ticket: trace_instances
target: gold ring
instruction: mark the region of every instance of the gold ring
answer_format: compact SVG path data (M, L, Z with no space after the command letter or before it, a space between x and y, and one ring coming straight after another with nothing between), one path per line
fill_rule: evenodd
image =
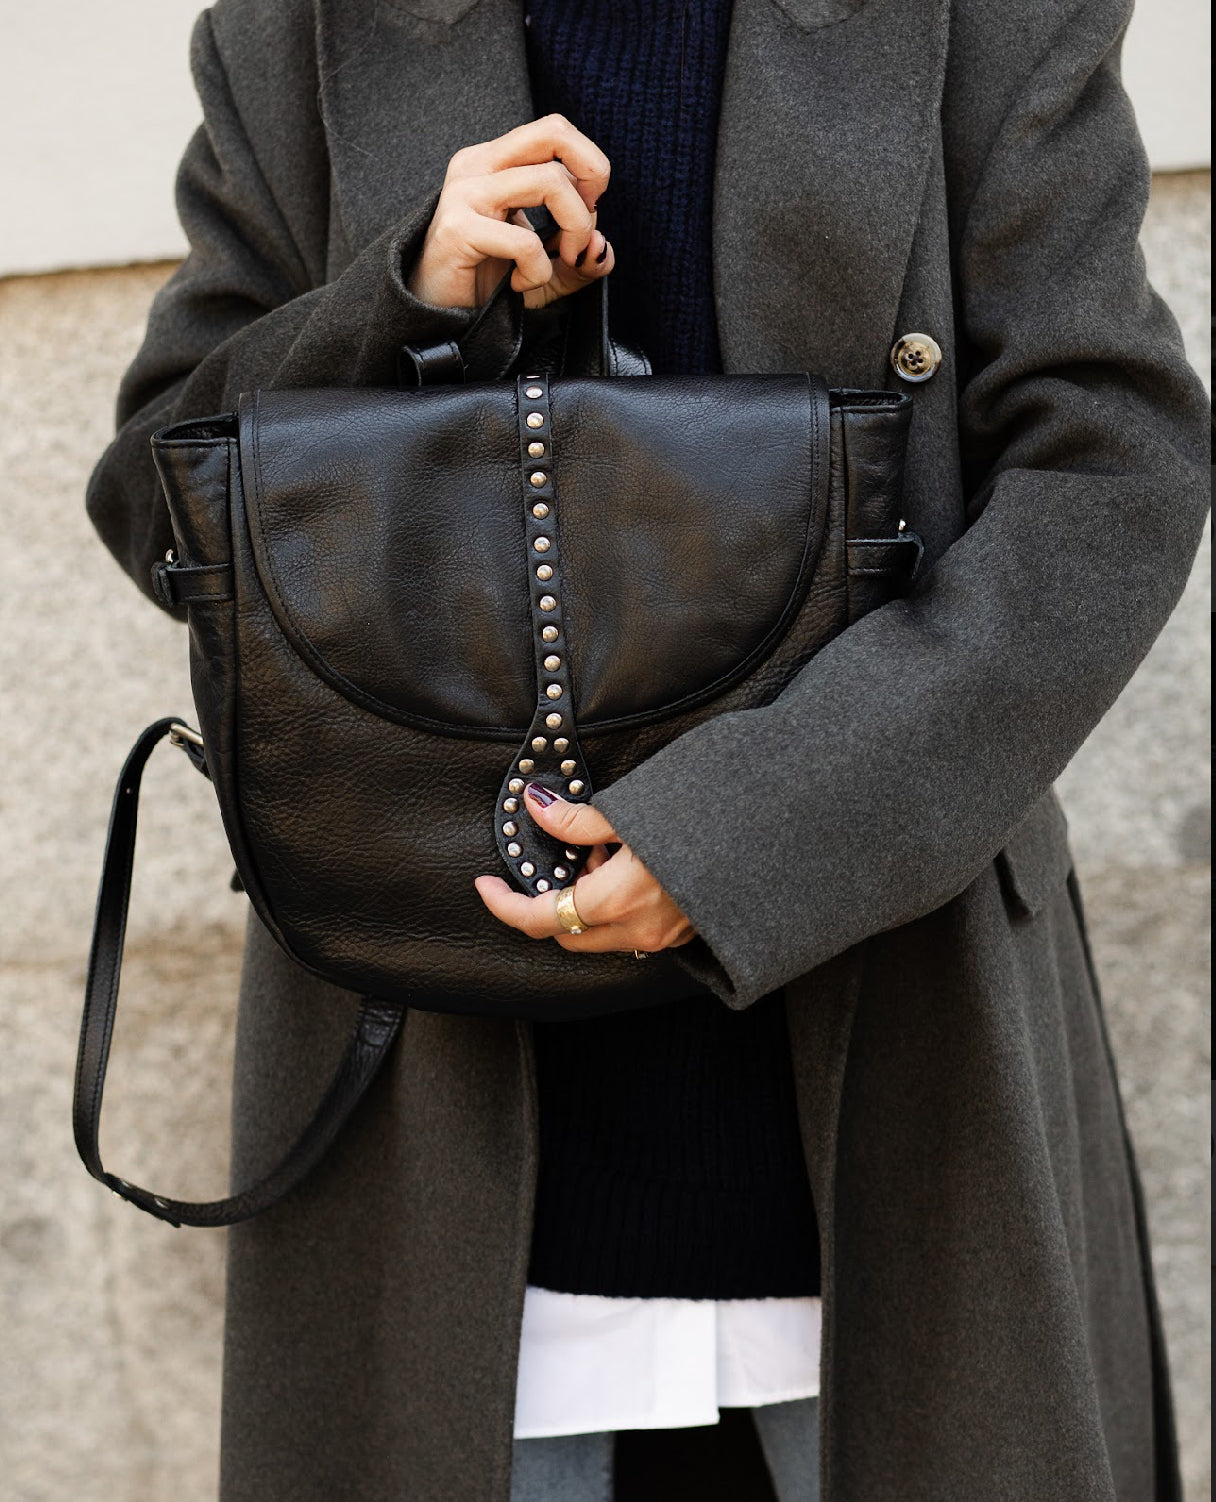
M588 926L581 917L575 904L573 885L559 890L556 895L556 916L563 930L572 935L581 935Z

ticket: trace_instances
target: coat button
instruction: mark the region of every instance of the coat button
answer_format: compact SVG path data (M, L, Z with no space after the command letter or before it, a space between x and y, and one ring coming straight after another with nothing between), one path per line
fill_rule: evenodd
M929 380L936 372L942 361L942 353L938 344L931 336L921 333L910 333L899 338L891 350L890 359L893 368L902 379L910 383L919 383Z

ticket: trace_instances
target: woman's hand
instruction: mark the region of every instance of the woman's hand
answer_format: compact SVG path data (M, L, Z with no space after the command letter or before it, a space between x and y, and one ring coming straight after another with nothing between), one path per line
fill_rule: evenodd
M581 935L566 933L556 915L556 892L530 897L517 891L499 876L480 876L474 881L480 897L495 917L533 938L554 938L565 949L578 953L617 951L650 953L687 944L696 934L690 922L629 847L622 843L611 855L605 846L618 838L606 818L590 805L567 802L532 782L525 791L525 808L536 823L563 843L593 846L583 873L574 885L576 908L586 927Z
M480 307L514 262L510 286L524 295L525 307L538 308L610 272L615 259L610 245L595 225L595 205L608 183L610 167L606 154L562 116L553 114L517 127L497 139L460 149L451 158L434 215L407 285L415 297L437 306ZM546 245L528 224L522 209L545 205L561 229Z

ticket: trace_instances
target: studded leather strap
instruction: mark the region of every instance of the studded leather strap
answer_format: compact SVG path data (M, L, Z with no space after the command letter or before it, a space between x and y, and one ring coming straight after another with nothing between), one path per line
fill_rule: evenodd
M571 885L586 858L586 848L562 846L531 820L524 806L523 790L529 781L536 781L571 802L585 802L592 793L591 781L578 744L571 668L564 607L557 497L554 480L554 441L547 375L521 376L517 382L517 406L531 624L536 668L537 704L528 734L506 773L495 810L495 833L498 847L516 883L532 896Z

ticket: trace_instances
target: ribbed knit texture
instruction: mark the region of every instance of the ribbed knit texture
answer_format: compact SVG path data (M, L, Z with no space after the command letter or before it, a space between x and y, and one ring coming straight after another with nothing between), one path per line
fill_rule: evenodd
M730 0L532 0L527 12L527 53L536 115L560 111L603 149L611 162L610 183L597 208L597 225L613 244L616 259L610 282L612 324L615 335L647 351L656 373L711 373L721 370L712 289L711 221L712 187L720 99L731 11Z
M539 1178L529 1280L552 1290L622 1296L728 1298L807 1295L820 1289L817 1231L799 1136L788 1039L780 992L735 1013L708 993L665 1006L581 1022L535 1024L540 1116ZM657 373L717 373L721 369L713 302L710 229L716 129L730 15L730 0L532 0L527 31L535 113L560 110L605 150L612 164L611 184L599 204L598 223L615 247L610 306L614 334L646 349Z
M609 1295L732 1298L803 1295L818 1292L818 1239L799 1136L784 1009L780 993L734 1013L715 998L696 997L666 1006L577 1023L535 1026L540 1100L540 1167L529 1281L551 1289Z

